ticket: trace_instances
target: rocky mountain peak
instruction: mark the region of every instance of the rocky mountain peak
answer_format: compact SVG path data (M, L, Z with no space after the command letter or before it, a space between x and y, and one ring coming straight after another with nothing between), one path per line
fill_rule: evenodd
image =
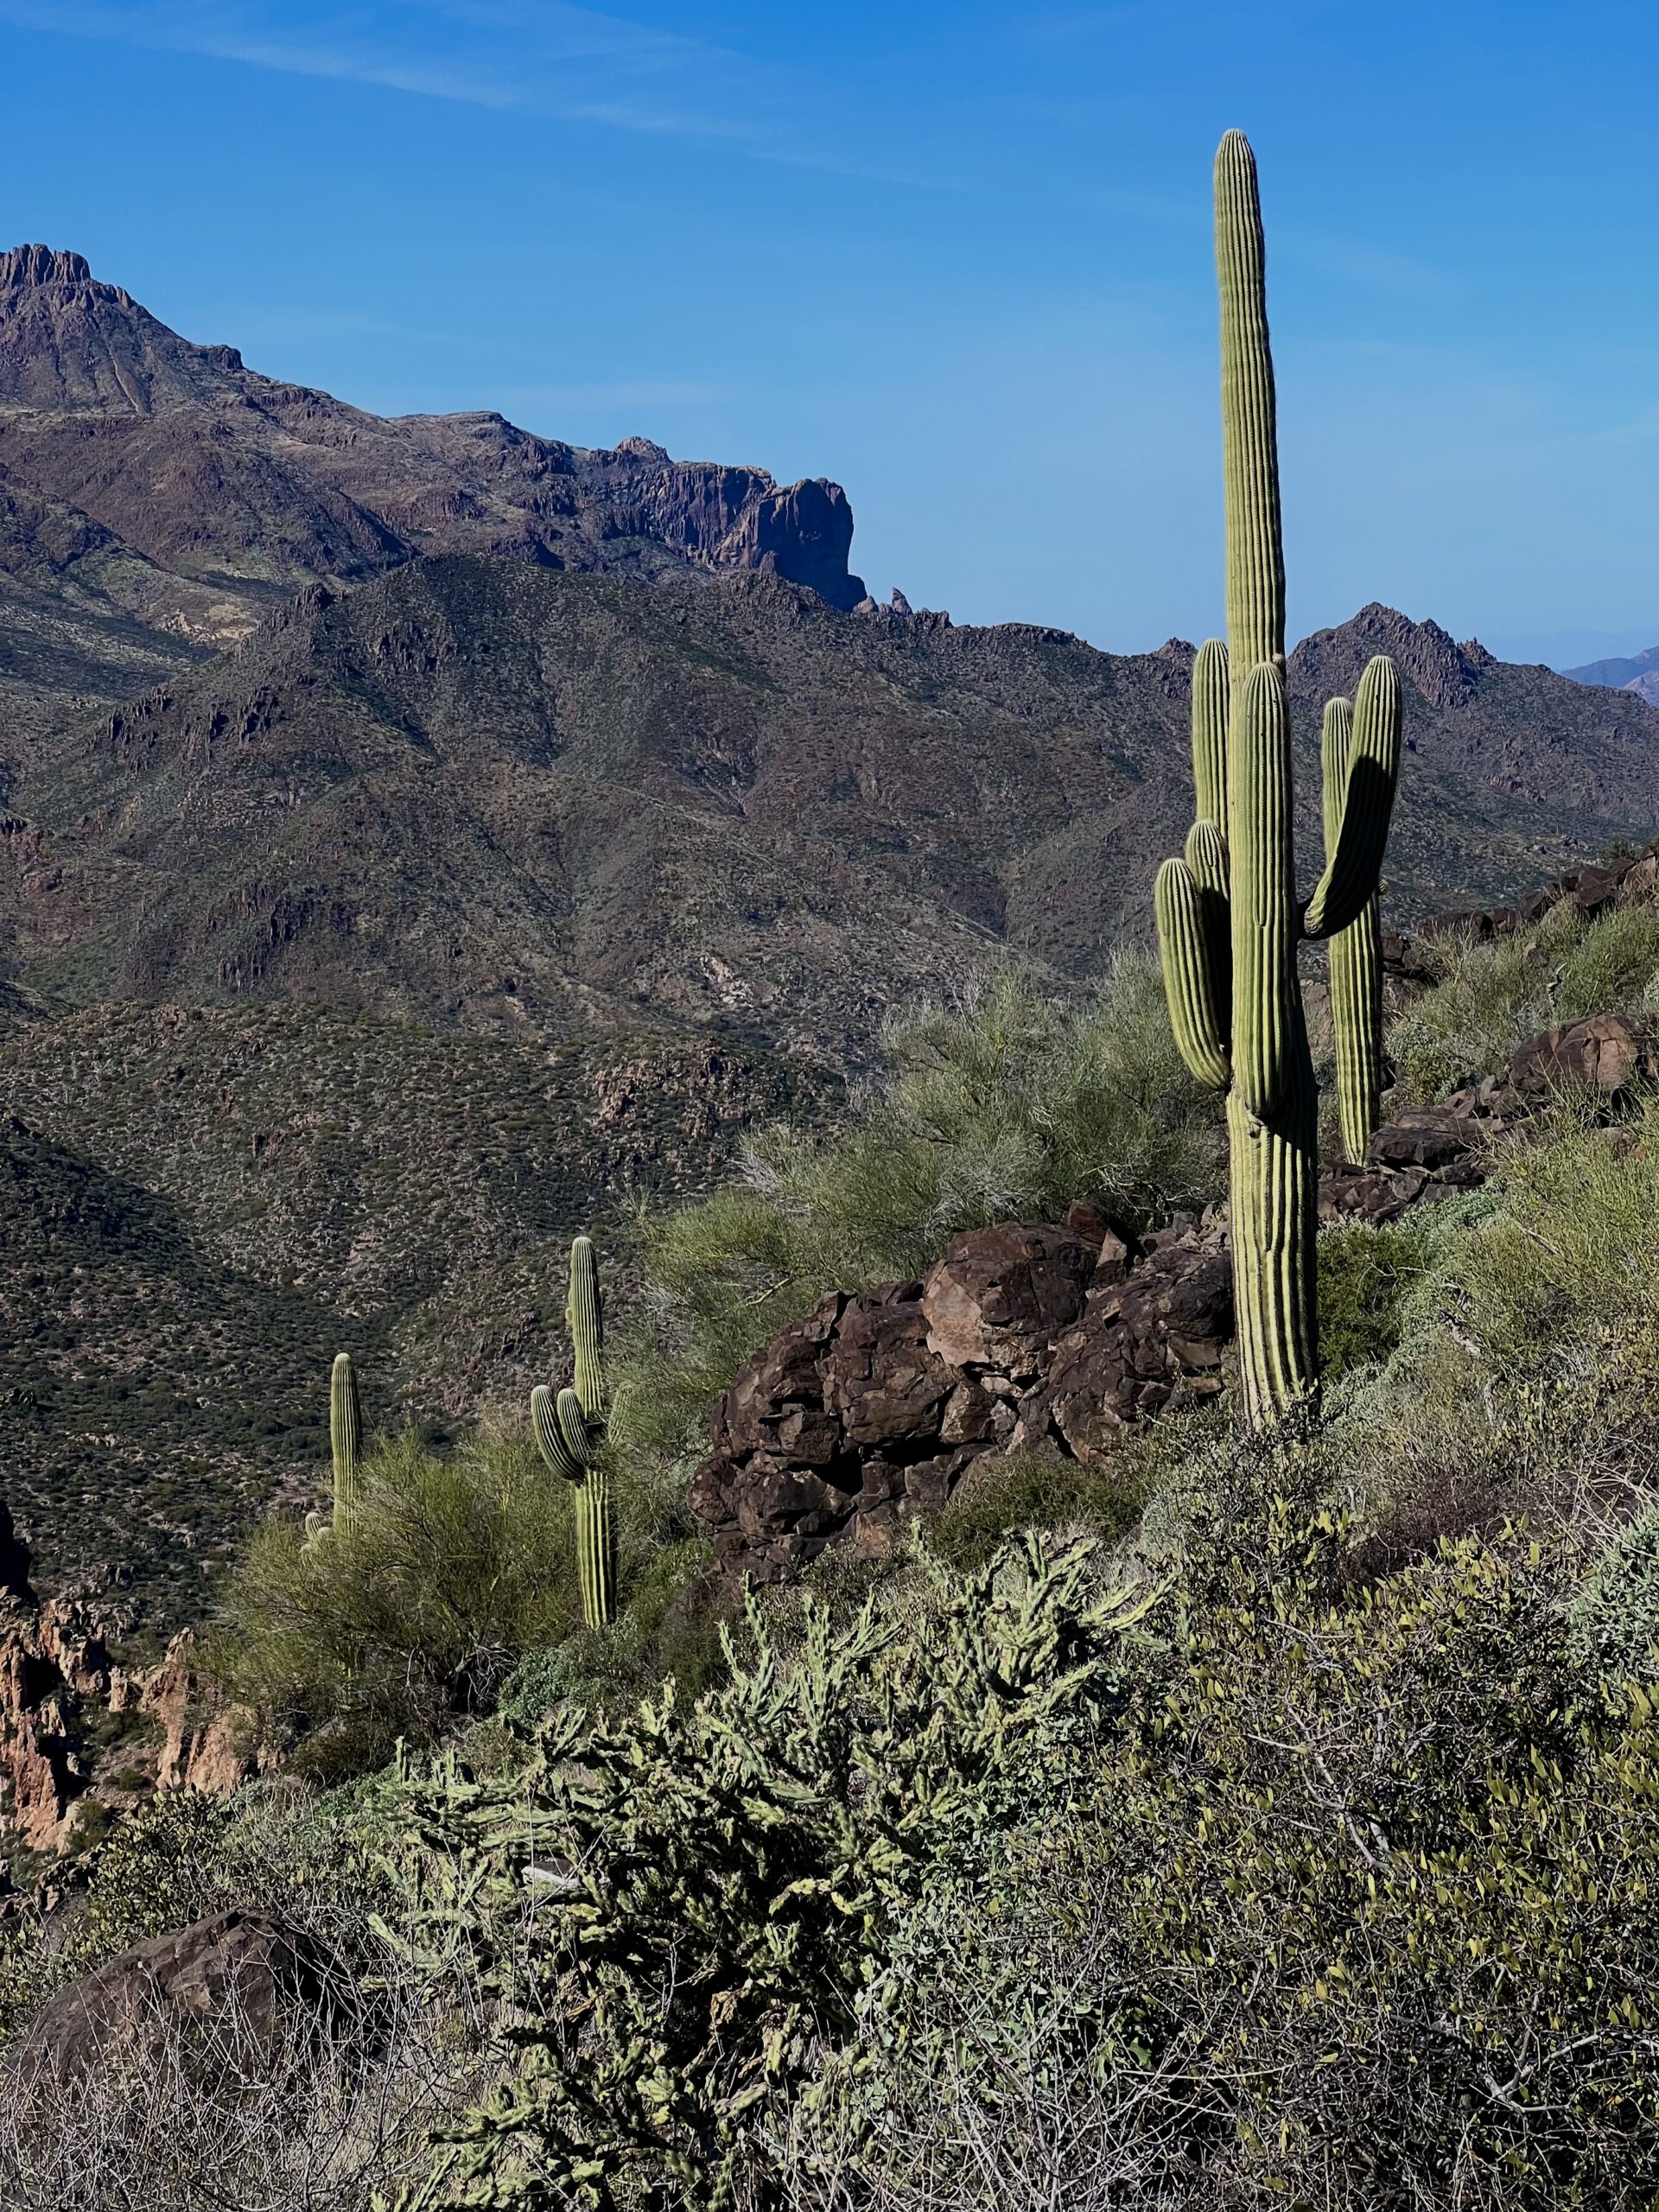
M94 284L88 262L78 252L56 251L41 244L29 244L0 253L0 290L8 291L40 287L86 288ZM100 285L99 289L130 305L127 296Z
M1451 709L1473 697L1481 673L1498 664L1478 641L1455 642L1448 632L1432 620L1416 623L1396 609L1372 601L1341 626L1313 633L1295 648L1289 663L1293 681L1328 696L1351 692L1367 660L1382 652L1394 658L1406 681L1436 709Z

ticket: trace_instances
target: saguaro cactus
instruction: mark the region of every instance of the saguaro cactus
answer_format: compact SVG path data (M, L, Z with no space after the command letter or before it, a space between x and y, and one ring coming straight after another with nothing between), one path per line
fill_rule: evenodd
M1224 137L1216 162L1216 243L1220 296L1228 645L1206 644L1194 665L1192 746L1198 814L1181 858L1164 862L1155 900L1166 993L1177 1044L1197 1079L1228 1091L1231 1221L1241 1370L1248 1418L1261 1427L1312 1395L1316 1386L1316 1094L1296 963L1298 937L1339 937L1375 900L1399 763L1401 691L1392 662L1379 656L1363 675L1345 742L1326 749L1327 865L1311 898L1299 907L1294 886L1289 719L1284 678L1285 585L1276 448L1275 398L1266 310L1265 258L1255 161L1246 139L1235 130Z
M537 1385L530 1397L532 1426L543 1460L552 1471L580 1485L575 1508L579 1573L585 1622L590 1627L601 1627L612 1619L614 1602L613 1547L607 1476L601 1452L605 1430L601 1319L594 1247L587 1236L578 1236L572 1243L567 1314L575 1357L575 1386L554 1393L545 1385Z
M348 1526L356 1505L358 1464L361 1449L361 1412L354 1368L350 1355L342 1351L336 1356L332 1369L330 1399L330 1431L334 1481L334 1523L338 1529Z

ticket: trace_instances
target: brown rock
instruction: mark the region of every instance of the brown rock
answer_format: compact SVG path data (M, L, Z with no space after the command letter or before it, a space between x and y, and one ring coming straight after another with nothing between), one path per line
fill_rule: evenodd
M1106 1450L1124 1427L1161 1409L1175 1396L1209 1396L1219 1389L1221 1356L1234 1331L1230 1254L1219 1241L1189 1237L1160 1247L1123 1282L1090 1300L1084 1319L1058 1340L1048 1374L1024 1407L1024 1434L1029 1441L1051 1435L1077 1457L1093 1457Z
M1078 1315L1100 1255L1101 1243L1045 1224L1012 1224L969 1231L957 1237L929 1274L921 1294L929 1347L937 1357L955 1368L995 1370L1014 1377L1034 1376L1050 1342Z
M1609 1101L1626 1090L1634 1081L1659 1074L1659 1040L1649 1026L1615 1014L1598 1014L1548 1031L1526 1041L1515 1053L1509 1071L1509 1084L1520 1100L1533 1106L1547 1103L1552 1096L1580 1090Z
M143 2069L165 2039L182 2028L221 2033L202 2046L212 2061L257 2079L262 2056L290 2031L296 2015L321 2016L325 1985L314 1949L304 1938L265 1914L231 1910L132 1948L52 1999L37 2017L20 2046L16 2064L24 2079L49 2075L65 2082L94 2069Z
M1368 1147L1368 1160L1379 1166L1393 1169L1416 1167L1441 1171L1477 1154L1481 1141L1479 1130L1469 1118L1442 1108L1424 1107L1406 1109L1376 1131Z

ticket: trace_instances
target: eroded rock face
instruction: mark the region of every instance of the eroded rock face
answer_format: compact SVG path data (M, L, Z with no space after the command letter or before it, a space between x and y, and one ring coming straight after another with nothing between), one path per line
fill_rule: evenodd
M29 1581L27 1548L16 1535L8 1510L0 1503L0 1825L32 1851L55 1852L71 1844L78 1808L104 1786L87 1747L99 1714L136 1716L143 1726L118 1751L123 1775L132 1770L157 1790L192 1787L222 1795L275 1764L275 1753L257 1746L251 1713L226 1705L197 1668L194 1637L187 1631L175 1638L158 1667L136 1675L113 1665L95 1611L76 1599L38 1602Z
M968 1232L955 1240L923 1283L894 1283L861 1298L833 1293L751 1361L734 1381L711 1421L712 1453L699 1469L690 1496L727 1570L773 1580L795 1573L839 1536L866 1554L884 1551L905 1514L940 1509L968 1469L989 1452L1040 1437L1081 1455L1183 1391L1202 1395L1218 1389L1221 1351L1231 1331L1230 1262L1223 1240L1188 1227L1142 1256L1087 1209L1075 1208L1067 1226L1021 1223Z
M95 2069L139 2068L180 2030L200 2031L204 2058L251 2079L260 2078L263 2057L283 2040L296 2015L315 2018L323 2002L323 1980L312 1948L304 1938L265 1914L232 1910L132 1948L53 1998L36 2018L17 2053L16 2068L25 2080L51 2077L65 2082Z
M957 1238L927 1277L921 1294L929 1346L936 1356L954 1368L995 1372L1012 1380L1029 1380L1039 1371L1049 1344L1080 1313L1099 1260L1100 1237L1092 1247L1070 1230L1041 1224L1008 1224L967 1232Z

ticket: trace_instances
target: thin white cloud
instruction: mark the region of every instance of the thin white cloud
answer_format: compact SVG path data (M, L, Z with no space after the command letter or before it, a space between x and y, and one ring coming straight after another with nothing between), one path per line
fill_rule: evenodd
M204 56L289 73L360 82L428 97L607 124L625 130L733 141L773 158L798 159L790 126L805 118L807 82L793 73L731 51L554 0L384 0L379 7L331 4L331 0L0 0L0 21L22 29Z

